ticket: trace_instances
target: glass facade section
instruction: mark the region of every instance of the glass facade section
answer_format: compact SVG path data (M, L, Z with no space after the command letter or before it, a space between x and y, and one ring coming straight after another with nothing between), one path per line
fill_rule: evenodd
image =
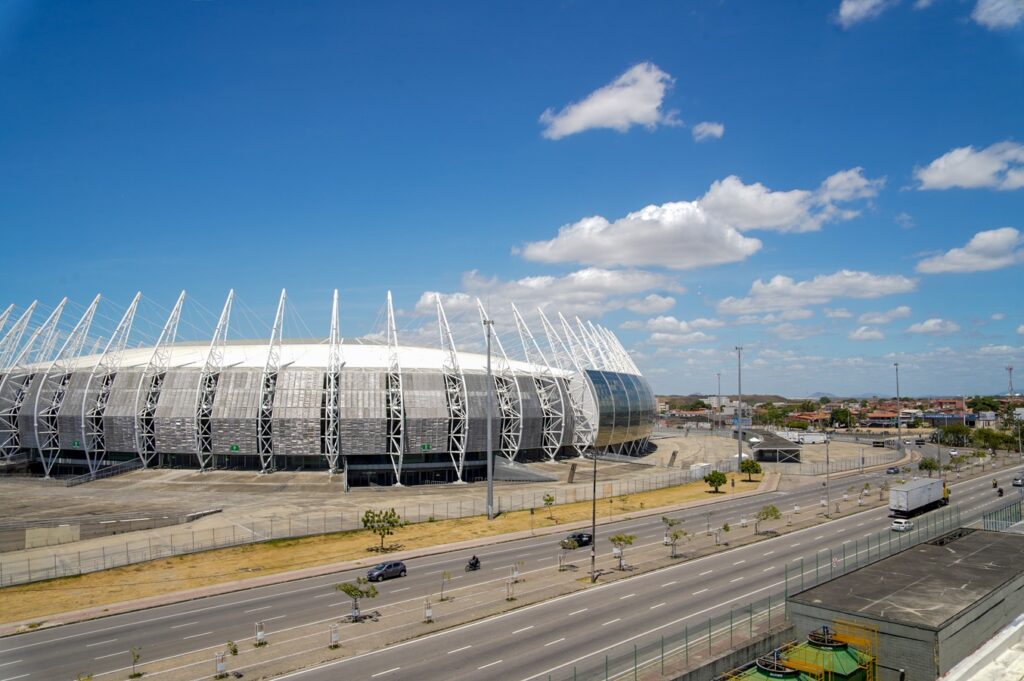
M653 429L655 406L655 401L649 385L642 377L605 371L587 370L586 374L594 387L598 402L598 431L594 446L601 448L638 440L649 437Z

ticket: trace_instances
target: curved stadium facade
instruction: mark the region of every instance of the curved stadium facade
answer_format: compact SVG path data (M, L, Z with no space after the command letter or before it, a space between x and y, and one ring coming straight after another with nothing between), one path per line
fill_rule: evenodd
M203 469L320 470L344 472L350 485L475 481L485 477L489 417L493 452L510 463L606 452L633 455L645 452L653 424L656 403L650 387L615 336L603 327L558 316L554 325L540 312L541 326L535 336L513 305L506 333L518 336L526 361L510 360L495 333L488 374L488 355L457 351L439 300L437 306L440 343L435 348L399 345L389 296L387 341L342 342L338 335L336 295L330 337L321 341L287 341L280 336L285 297L283 291L270 340L227 341L227 328L233 294L229 296L211 341L185 344L174 340L184 294L180 297L155 346L127 348L138 295L101 352L82 353L98 297L58 347L56 330L63 303L40 326L30 327L31 307L0 338L0 449L7 461L25 460L44 473L98 473L118 462ZM480 305L482 340L492 324Z

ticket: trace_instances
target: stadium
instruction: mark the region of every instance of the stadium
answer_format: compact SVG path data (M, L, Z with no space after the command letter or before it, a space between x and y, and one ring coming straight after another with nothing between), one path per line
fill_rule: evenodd
M6 464L20 463L43 475L101 475L115 467L169 467L213 469L326 471L344 475L348 485L382 485L474 481L485 478L488 447L505 471L520 463L597 454L637 455L646 452L654 421L655 401L651 388L612 331L591 323L538 311L540 324L535 335L513 304L501 329L521 344L524 360L510 359L483 305L477 300L481 353L457 351L441 301L437 298L437 346L399 345L390 293L387 299L387 328L381 338L344 341L339 337L337 291L334 295L330 336L321 340L287 340L281 337L286 295L282 290L270 339L227 340L234 292L229 293L210 341L176 341L184 293L180 295L155 344L130 348L131 329L139 299L137 295L101 348L85 349L99 295L68 333L57 332L65 301L38 325L32 325L35 302L8 326L9 308L0 319L0 450Z

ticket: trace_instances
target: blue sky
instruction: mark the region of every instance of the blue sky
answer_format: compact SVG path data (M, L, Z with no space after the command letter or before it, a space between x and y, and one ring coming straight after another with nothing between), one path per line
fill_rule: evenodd
M483 297L515 353L506 303L582 315L615 330L660 392L713 391L719 370L726 390L735 385L735 345L744 345L744 389L798 396L818 391L893 394L893 362L900 362L902 392L922 394L1005 391L1007 364L1017 364L1024 385L1024 4L1019 0L836 0L832 2L553 3L35 2L0 0L0 227L4 236L2 301L22 309L37 297L46 310L67 294L78 314L97 292L106 298L94 335L103 335L138 288L145 297L137 341L152 335L180 289L188 289L186 337L207 336L227 289L234 286L245 309L231 336L266 334L280 288L290 291L286 336L326 335L331 288L339 288L344 336L378 332L385 291L393 290L407 342L431 342L432 295L440 293L463 346L480 341L472 300Z

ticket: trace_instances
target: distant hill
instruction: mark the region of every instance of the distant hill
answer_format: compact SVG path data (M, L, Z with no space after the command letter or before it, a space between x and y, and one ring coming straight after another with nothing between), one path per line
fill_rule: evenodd
M743 398L745 403L777 402L794 401L778 395L768 394L748 394L744 393ZM708 397L708 395L694 393L687 395L656 395L657 399L671 404L680 402L689 403L701 398ZM734 400L737 395L723 392L722 397L726 399Z

